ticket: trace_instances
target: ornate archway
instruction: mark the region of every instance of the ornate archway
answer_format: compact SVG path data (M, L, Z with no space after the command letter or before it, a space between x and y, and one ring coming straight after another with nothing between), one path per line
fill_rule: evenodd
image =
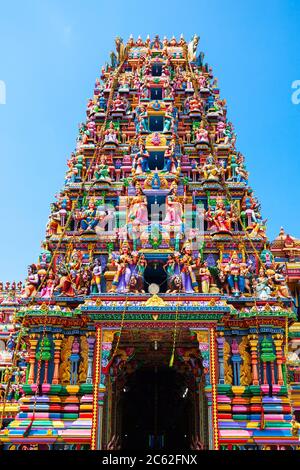
M169 367L173 344L173 331L169 329L146 330L123 330L121 339L115 338L112 343L110 354L105 361L105 391L103 395L102 448L106 448L111 439L117 438L118 444L122 449L158 449L165 450L175 448L190 449L195 441L201 441L205 448L209 448L212 431L209 427L208 403L205 391L206 376L209 372L207 357L208 350L197 333L188 329L180 329L177 336L173 366Z

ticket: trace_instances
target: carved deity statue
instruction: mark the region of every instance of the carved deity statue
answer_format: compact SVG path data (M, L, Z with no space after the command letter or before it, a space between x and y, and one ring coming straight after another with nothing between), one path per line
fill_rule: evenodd
M196 57L197 48L199 41L200 38L195 34L194 36L188 45L188 60L189 62L193 62L196 61L197 55Z

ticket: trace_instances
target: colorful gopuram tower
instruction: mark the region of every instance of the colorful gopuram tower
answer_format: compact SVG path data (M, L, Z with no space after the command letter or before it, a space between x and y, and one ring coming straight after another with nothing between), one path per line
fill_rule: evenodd
M226 101L221 98L217 80L197 47L199 39L196 34L188 44L184 38L130 38L126 45L120 37L116 39L116 53L111 53L111 64L103 67L95 85L93 98L88 101L86 121L80 124L76 147L69 160L64 185L51 208L43 249L38 260L29 267L25 285L3 288L0 297L0 312L4 324L11 322L11 334L6 333L3 351L2 396L0 441L5 449L192 449L296 449L298 445L298 426L293 417L287 365L289 328L297 318L293 298L286 283L284 262L271 252L259 203L249 185L244 156L237 150L234 127L227 117Z

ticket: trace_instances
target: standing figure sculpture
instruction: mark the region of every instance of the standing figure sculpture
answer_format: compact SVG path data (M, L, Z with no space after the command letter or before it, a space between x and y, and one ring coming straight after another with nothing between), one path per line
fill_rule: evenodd
M200 38L195 34L194 36L188 45L188 61L191 62L195 62L197 58L196 54L199 41Z
M182 223L183 211L182 206L177 195L177 186L175 182L171 187L171 191L169 195L167 196L166 201L166 208L165 217L163 221L164 226L165 225L175 225L180 226Z
M132 273L132 271L130 267L132 260L130 253L130 247L127 241L123 242L119 255L118 253L112 253L111 256L112 264L117 267L117 271L114 277L112 284L112 288L110 292L114 292L123 293L129 292L129 288L130 280Z
M91 293L101 293L101 281L102 271L101 260L98 258L96 258L94 262L94 264L92 272L91 289Z
M124 60L125 56L125 47L123 43L123 40L120 36L116 37L115 42L117 54L118 62L119 64Z
M192 248L189 242L186 242L183 248L183 255L180 260L181 268L181 273L183 292L187 293L198 292L198 285L194 271L197 265L196 261L193 258Z
M37 267L34 263L28 267L28 276L26 280L25 288L22 294L23 299L24 298L33 297L37 294L37 290L39 285L39 277Z

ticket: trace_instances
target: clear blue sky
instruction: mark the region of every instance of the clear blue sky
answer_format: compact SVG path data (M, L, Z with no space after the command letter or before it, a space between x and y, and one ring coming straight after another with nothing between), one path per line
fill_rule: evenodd
M78 123L84 119L86 101L92 94L95 79L113 47L115 35L121 35L126 41L131 34L170 36L183 34L187 40L196 32L200 37L200 47L218 79L222 97L227 99L229 114L238 135L237 147L245 155L250 177L250 183L262 203L262 216L268 219L268 234L271 239L277 234L282 224L291 235L300 237L299 214L299 148L300 105L291 104L292 82L300 78L299 32L300 24L300 0L199 0L179 1L63 0L26 0L26 2L2 2L0 14L0 42L1 46L0 79L6 83L6 105L0 105L0 154L1 158L0 189L1 226L0 239L0 277L3 281L24 278L28 264L36 261L44 234L50 205L63 183L67 157L74 148Z

